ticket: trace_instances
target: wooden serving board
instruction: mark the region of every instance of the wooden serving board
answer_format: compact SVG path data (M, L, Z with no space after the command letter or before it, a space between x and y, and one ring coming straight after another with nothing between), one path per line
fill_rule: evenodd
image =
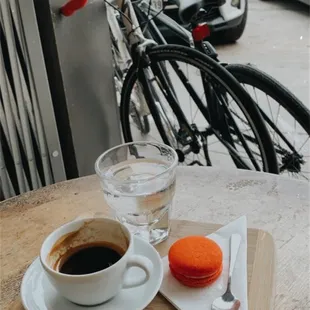
M268 233L261 230L248 228L248 251L247 260L248 282L248 310L269 310L273 309L274 301L275 263L275 250L272 236ZM188 221L172 220L171 234L168 240L156 246L156 248L162 257L166 256L170 247L173 242L182 237L195 234L198 235L207 235L212 233L221 227L221 225ZM159 293L152 302L146 309L151 310L171 310L176 309Z
M248 310L269 310L273 309L274 299L275 259L275 250L273 240L270 234L261 230L248 228L248 255L247 259L248 275ZM190 235L208 235L219 229L222 225L180 220L171 220L171 232L168 240L156 246L156 248L162 257L166 256L171 245L179 238ZM146 310L173 310L176 308L168 302L159 292ZM9 308L4 309L17 310L23 310L20 297L11 302ZM94 214L88 213L78 217L80 218L98 216L104 216L104 214L98 213Z

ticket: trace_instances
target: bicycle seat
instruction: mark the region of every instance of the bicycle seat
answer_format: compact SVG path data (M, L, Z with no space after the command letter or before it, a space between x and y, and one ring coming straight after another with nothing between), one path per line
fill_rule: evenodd
M199 10L199 9L203 8L207 10L212 8L214 7L218 7L222 5L227 1L223 0L175 0L175 3L178 5L179 9L179 15L182 22L186 24L190 23L190 22L192 18Z

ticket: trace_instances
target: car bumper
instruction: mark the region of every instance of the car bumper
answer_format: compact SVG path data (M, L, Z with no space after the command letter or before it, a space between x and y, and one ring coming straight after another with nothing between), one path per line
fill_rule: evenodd
M231 6L231 0L227 0L225 4L218 8L213 9L212 14L208 21L209 27L210 25L211 32L215 32L233 28L241 24L245 12L246 6L246 0L240 0L240 8L236 8ZM175 5L170 5L169 1L168 1L164 11L166 14L181 24L178 14L178 7ZM182 25L189 30L190 25Z

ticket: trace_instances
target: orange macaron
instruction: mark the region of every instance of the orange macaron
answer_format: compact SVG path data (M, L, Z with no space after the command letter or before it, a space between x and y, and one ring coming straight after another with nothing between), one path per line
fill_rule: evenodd
M216 281L221 274L222 268L223 255L221 250L217 243L210 239L203 236L189 236L176 241L171 247L168 254L169 264L172 275L180 282L184 285L191 287L202 287L207 286Z

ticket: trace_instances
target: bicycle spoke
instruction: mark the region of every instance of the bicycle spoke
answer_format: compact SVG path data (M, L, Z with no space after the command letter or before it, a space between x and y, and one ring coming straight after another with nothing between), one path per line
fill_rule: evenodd
M267 125L267 129L273 142L280 168L280 172L290 177L299 177L303 179L309 179L310 162L307 153L310 153L309 128L309 121L307 124L307 115L309 119L309 112L293 94L275 80L259 70L249 66L237 65L229 65L229 70L237 79L256 102L261 114ZM234 114L231 108L231 113Z
M264 106L260 103L262 102L259 100L257 92L255 87L253 85L252 87L255 99L255 101L260 109L263 109L260 107ZM274 119L272 111L270 102L268 98L269 98L264 92L264 94L266 97L268 104L268 108L272 117L273 122L274 124ZM274 140L275 138L275 132L270 130L269 125L267 128L270 134L273 138L271 139ZM246 84L243 83L242 85L244 86L248 93L250 93L247 87L246 88ZM279 142L279 137L277 137L278 139L278 144Z
M304 146L310 138L309 136L308 136L305 141L302 145L297 152L298 153Z
M215 95L219 101L220 102L222 102L222 106L226 111L226 115L232 123L234 129L239 137L239 139L241 142L253 165L257 171L259 171L261 170L257 163L256 162L252 152L250 148L249 148L243 135L239 129L235 121L231 116L229 112L229 110L226 105L226 102L219 98L215 92Z
M189 102L190 110L191 119L191 123L193 123L193 119L192 106L192 99L190 95L190 93L188 93ZM188 65L186 65L187 79L189 76Z
M296 134L296 119L294 119L294 137ZM294 149L295 147L295 138L293 143Z
M308 178L301 173L298 174L301 175L305 180L309 181L309 178Z
M297 153L297 152L294 147L288 140L280 130L281 129L278 129L277 125L273 123L270 119L265 113L264 110L263 112L259 106L258 107L264 119L268 124L274 131L274 135L277 134L279 140L279 136L291 150L292 152ZM280 142L278 139L278 145L281 150L283 148L280 146Z
M280 114L280 110L281 106L279 104L277 113L276 124L275 123L276 127L278 123L278 119Z
M274 116L272 112L271 105L269 100L269 96L266 94L265 93L267 100L269 109L271 116L273 125L275 123L274 118ZM275 130L273 133L273 139L274 141L277 136L277 143L280 144L280 140L279 142L280 137L278 136L279 135L275 136ZM278 116L279 118L280 114L278 114ZM278 112L280 113L280 111ZM269 127L268 128L269 130Z
M271 109L271 105L269 99L267 98L269 98L267 94L265 94L267 99L270 113L271 113L273 122L274 122L273 114Z
M211 153L223 155L227 155L227 153L219 151L214 150L212 151L209 152ZM250 159L246 156L243 156L237 155L241 158L246 160ZM262 160L260 159L256 159L260 162L262 162Z

